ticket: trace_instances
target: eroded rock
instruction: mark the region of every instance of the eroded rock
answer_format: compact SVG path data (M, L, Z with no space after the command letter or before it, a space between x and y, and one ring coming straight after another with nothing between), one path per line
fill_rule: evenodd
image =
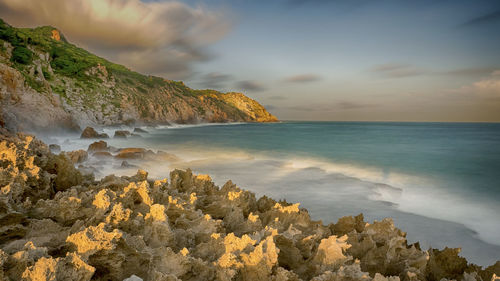
M102 141L93 142L95 143L90 144L87 150L89 152L107 151L109 150L108 146L106 142L101 140Z
M58 153L62 150L61 149L60 145L55 144L51 144L50 143L49 148L52 153Z
M88 159L88 155L87 151L83 150L75 150L77 151L73 151L65 152L66 156L75 164L78 164L83 162L87 160Z
M109 136L107 134L103 133L98 133L94 128L90 127L86 127L82 132L80 138L109 138Z
M144 159L144 158L146 154L147 150L143 148L126 148L119 150L118 154L114 157L121 159Z
M104 151L97 151L92 154L92 156L99 158L106 158L113 157L113 156L110 152Z
M124 130L116 130L114 134L114 138L126 138L132 134L128 131Z
M66 154L53 155L44 144L28 136L2 136L0 143L1 164L0 169L0 279L15 280L271 280L279 281L292 280L365 280L386 281L409 280L491 280L492 276L500 275L500 262L483 270L458 256L458 249L451 249L422 251L417 245L407 245L405 233L395 227L391 218L369 224L363 221L363 216L341 218L337 223L326 226L311 219L307 211L298 205L263 197L256 199L253 193L240 189L230 181L221 188L217 187L208 175L193 175L191 171L174 170L167 179L149 180L147 172L140 170L133 176L107 176L99 181L83 178ZM149 152L141 149L125 149L117 153L129 157L145 157Z

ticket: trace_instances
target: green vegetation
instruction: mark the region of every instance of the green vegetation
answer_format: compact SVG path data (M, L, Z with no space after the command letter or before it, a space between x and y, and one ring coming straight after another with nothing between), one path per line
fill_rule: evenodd
M85 60L80 60L75 56L67 49L61 46L53 45L50 52L50 57L52 58L51 65L54 71L65 76L77 78L80 80L87 78L84 71L93 66L92 62Z
M36 80L31 76L23 72L22 73L23 77L24 77L26 82L30 87L38 92L43 92L44 90L44 84L41 82Z
M25 47L21 46L18 46L14 48L11 59L14 63L15 62L22 64L29 64L31 63L33 58L33 54L30 50Z
M123 100L127 100L136 107L143 118L149 118L155 116L151 111L151 105L155 105L155 110L161 110L165 112L172 110L179 113L181 104L189 104L201 117L206 114L204 104L228 114L228 116L245 118L245 114L222 98L220 92L213 90L195 90L188 87L181 81L166 80L160 77L145 75L135 72L121 65L110 62L70 43L60 34L60 41L51 38L55 28L50 26L34 28L16 28L9 25L0 19L0 48L5 57L7 49L3 46L3 42L8 42L13 47L10 62L5 62L17 70L24 76L27 85L40 93L52 91L65 99L68 104L80 105L84 107L104 111L110 106L120 108ZM100 68L97 76L89 72L95 73L91 69L100 65L106 67L107 73ZM116 82L112 88L102 80L112 79ZM38 79L42 74L48 84ZM40 66L37 60L40 53Z
M10 42L15 48L15 56L11 59L21 65L13 65L20 71L24 70L21 66L31 63L34 54L27 47L28 45L37 50L50 54L50 64L55 74L76 79L80 81L88 82L93 79L95 83L103 83L96 76L92 77L85 74L87 70L100 64L106 66L109 72L115 76L119 81L123 81L127 84L138 89L139 94L148 94L147 88L151 88L164 86L168 86L183 96L190 96L194 97L209 94L218 94L218 91L208 90L194 90L189 88L182 81L165 81L162 77L148 76L130 70L124 66L110 62L72 44L68 43L61 33L61 41L52 39L52 32L56 28L48 26L33 28L15 28L10 26L0 19L0 39ZM44 77L50 77L49 72L44 72Z
M46 67L42 67L42 71L43 75L46 80L51 80L52 78L52 76Z
M146 86L151 87L164 84L164 80L159 77L146 76L132 71L121 65L115 64L97 56L92 54L87 51L67 42L63 35L61 35L61 41L52 39L52 32L55 28L48 26L31 29L29 28L15 28L10 26L0 19L0 39L9 42L14 48L14 52L12 60L21 64L29 64L32 59L32 52L26 47L30 45L37 50L50 53L51 65L55 73L82 81L92 79L88 75L84 75L86 70L99 64L106 66L111 72L117 76L125 78L133 84L142 84Z
M52 85L51 87L53 92L67 99L66 90L66 88L64 86L60 85Z

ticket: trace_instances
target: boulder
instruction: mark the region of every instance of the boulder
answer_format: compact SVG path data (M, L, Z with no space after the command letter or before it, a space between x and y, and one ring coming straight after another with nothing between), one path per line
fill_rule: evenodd
M131 164L126 161L122 161L121 166L121 168L138 168L138 166Z
M143 148L126 148L119 150L118 154L114 157L121 159L144 159L147 150Z
M74 163L64 154L54 155L53 157L49 157L44 169L51 174L55 175L54 183L54 187L55 191L63 191L69 188L77 185L82 182L82 176L80 172L74 167Z
M132 134L128 131L124 130L116 130L114 134L114 138L126 138L126 137L131 135Z
M80 138L109 138L109 136L107 134L103 133L98 133L94 128L90 127L86 127L82 132Z
M86 151L82 150L77 150L75 151L65 152L65 153L67 156L74 164L81 163L87 160L88 158L88 154Z
M53 153L59 153L61 151L61 147L59 145L55 144L50 144L49 146L49 150Z
M101 140L102 141L93 142L95 143L90 144L87 150L89 152L106 151L110 150L109 149L106 142Z
M112 154L110 152L104 151L97 151L92 154L92 156L99 158L103 158L112 157Z
M134 133L148 133L146 130L139 128L134 128Z
M155 160L172 162L176 162L180 160L176 155L166 152L159 150L155 155Z

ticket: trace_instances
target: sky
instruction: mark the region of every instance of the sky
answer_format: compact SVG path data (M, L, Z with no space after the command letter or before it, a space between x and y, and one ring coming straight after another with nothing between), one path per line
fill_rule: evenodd
M281 120L386 121L437 121L500 122L500 1L428 0L415 1L403 0L186 0L165 1L109 0L0 0L0 17L15 26L28 26L51 25L57 27L72 42L112 61L123 64L139 72L183 81L192 88L242 92L260 102Z

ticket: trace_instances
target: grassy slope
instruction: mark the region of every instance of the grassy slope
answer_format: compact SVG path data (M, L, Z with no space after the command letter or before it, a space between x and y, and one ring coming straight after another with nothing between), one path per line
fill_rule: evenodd
M96 99L104 99L107 103L119 108L122 101L126 100L136 106L142 117L152 119L152 103L160 106L154 110L183 110L187 108L178 105L189 104L192 109L192 114L203 119L207 108L223 114L211 121L231 121L235 120L244 121L258 121L244 110L241 110L227 99L224 94L213 90L195 90L188 87L181 81L173 81L153 76L148 76L132 71L124 66L110 62L68 42L61 33L60 41L51 38L55 28L48 26L33 28L16 28L10 26L0 19L0 51L6 52L3 41L9 42L13 47L12 56L8 63L23 74L27 84L38 92L44 94L52 92L58 94L69 104L76 102L74 96L70 96L67 91L70 86L77 89L80 94L79 98L82 102L84 108L94 110L98 107L106 108L107 104L99 103ZM47 66L42 66L44 81L37 79L33 74L33 61L37 58L37 54L45 54L49 54L50 67L53 71L52 75ZM111 77L116 84L110 90L102 87L102 75L89 74L89 70L99 65L105 66L107 71L107 77ZM102 97L102 92L109 92L107 96Z

